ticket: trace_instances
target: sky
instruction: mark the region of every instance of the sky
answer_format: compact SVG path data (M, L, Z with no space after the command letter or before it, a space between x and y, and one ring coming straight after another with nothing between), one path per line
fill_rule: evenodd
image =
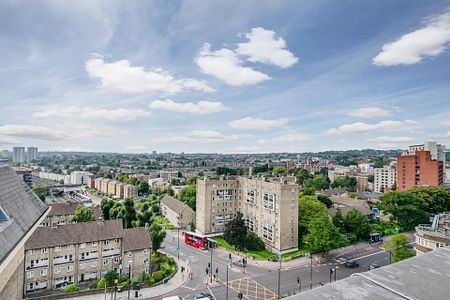
M229 153L296 152L359 149L397 149L431 140L450 146L450 0L387 0L231 1L82 1L6 1L0 1L0 149L10 149L14 146L37 146L40 150L144 153L148 152Z

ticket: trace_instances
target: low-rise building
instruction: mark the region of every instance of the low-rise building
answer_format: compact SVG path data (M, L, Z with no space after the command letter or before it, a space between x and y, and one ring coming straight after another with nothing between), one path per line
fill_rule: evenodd
M87 184L90 177L94 175L93 174L88 172L78 171L73 171L70 175L70 184L77 185L83 185Z
M160 173L160 178L165 182L170 183L173 177L174 178L178 178L178 171L174 170L161 170Z
M161 212L164 216L164 217L168 219L170 223L176 227L181 228L186 228L187 225L191 224L195 224L195 212L185 203L180 201L175 198L168 195L165 195L160 202L160 206Z
M71 223L75 213L77 207L81 205L80 203L72 202L65 203L60 203L50 204L51 210L41 224L41 226L53 226L69 224ZM91 207L92 213L95 219L100 219L101 215L101 211L99 207Z
M137 228L124 229L124 239L123 243L124 251L123 264L125 269L123 271L124 273L128 273L128 268L132 269L131 270L131 277L138 275L144 273L142 272L150 273L150 269L151 241L147 229L143 227Z
M109 180L111 181L108 181L107 191L108 191L107 193L111 195L116 195L116 186L118 183L118 181L113 180Z
M124 187L123 198L132 198L132 199L137 197L138 195L138 188L136 186L129 184L125 184Z
M106 178L102 178L100 184L100 189L103 193L107 194L109 193L108 188L109 185L108 185L110 181L113 181L110 179Z
M420 225L415 228L415 248L416 254L422 254L436 249L441 247L450 246L450 212L435 215L433 221L432 225Z

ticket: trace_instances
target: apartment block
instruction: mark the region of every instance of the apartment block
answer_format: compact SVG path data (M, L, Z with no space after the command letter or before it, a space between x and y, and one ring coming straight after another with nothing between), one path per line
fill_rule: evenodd
M132 199L137 197L138 195L138 189L136 186L129 184L125 184L123 188L123 198L132 198Z
M108 181L107 186L107 193L111 195L116 195L116 186L118 183L118 181L113 180L109 180L111 181Z
M414 155L404 155L397 157L397 170L396 174L397 184L397 190L401 191L405 191L417 186L438 186L443 184L444 170L443 162L438 160L433 160L429 151L416 151Z
M446 160L445 155L446 147L445 145L437 144L437 142L429 141L423 144L415 145L410 145L408 149L408 153L406 154L413 155L414 155L416 151L429 151L433 160L438 160L444 162L444 165Z
M113 181L110 179L106 178L102 178L101 182L100 183L100 189L103 193L108 194L109 194L108 187L110 185L108 185L110 181Z
M415 228L415 248L416 254L422 254L436 249L441 247L450 246L450 212L439 214L434 216L433 223L430 225L420 225Z
M165 182L166 182L170 183L172 178L178 178L178 171L174 170L164 170L160 171L160 178Z
M13 154L12 158L14 163L24 163L25 161L25 148L23 147L13 147Z
M75 171L70 174L70 184L79 185L84 185L88 183L90 177L94 175L93 174L88 172L79 171Z
M195 213L189 206L175 198L168 195L165 195L160 202L161 212L165 218L169 220L170 224L180 228L186 228L186 226L192 223L195 223Z
M41 226L50 226L55 227L53 226L61 225L70 224L77 208L77 207L81 205L80 203L70 202L65 203L57 203L48 205L51 209L41 224ZM91 207L92 214L96 220L101 219L101 209L98 207Z
M27 156L26 158L27 162L32 162L32 161L37 159L38 157L38 148L36 147L27 147Z
M150 255L151 242L145 228L136 228L124 230L122 226L122 219L101 221L85 222L60 226L46 227L41 227L36 230L25 245L24 290L28 293L39 291L47 291L60 288L72 283L78 284L88 281L98 279L109 270L126 273L126 270L119 269L124 258L129 252L136 257L133 263L137 275L149 269L149 259L145 260L143 256L137 259L137 252L141 251L143 255Z
M130 184L126 184L121 182L110 179L100 177L95 179L94 180L94 188L103 193L115 196L119 198L136 198L138 195L138 187Z
M395 167L390 166L386 166L382 168L375 168L374 171L374 192L380 193L385 190L384 189L388 188L391 189L395 183L396 177L396 171Z
M197 200L196 223L197 231L203 234L211 235L223 233L226 224L233 219L238 211L242 213L248 228L258 234L264 242L268 250L275 252L287 252L297 249L298 243L298 193L299 187L295 182L295 177L239 177L223 179L206 178L197 180Z

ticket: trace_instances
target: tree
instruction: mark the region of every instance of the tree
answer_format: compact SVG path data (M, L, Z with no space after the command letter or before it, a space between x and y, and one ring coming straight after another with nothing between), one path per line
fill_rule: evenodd
M371 228L366 216L365 217L362 213L355 209L351 209L346 215L344 219L344 227L347 232L352 234L352 239L358 241L367 241L369 237L370 231L371 233Z
M107 287L112 287L114 285L114 281L119 278L119 274L114 270L110 270L106 272L103 278Z
M307 230L310 223L312 219L319 215L327 215L326 206L322 203L314 196L300 196L299 199L298 208L299 212L298 213L298 217L299 237L306 235L308 231Z
M305 169L301 168L300 168L295 171L295 175L297 179L297 183L301 185L303 185L305 180L311 178L313 178L313 176L310 172Z
M392 236L389 242L383 242L382 246L386 251L390 251L392 256L392 262L397 262L414 256L414 252L410 244L408 237L402 234L397 234L393 236Z
M149 185L147 181L142 181L139 183L138 190L139 188L139 193L142 194L148 194L149 190Z
M33 191L40 200L41 198L41 201L45 202L45 200L47 193L47 188L42 186L37 186L32 188Z
M329 208L333 206L333 202L332 201L328 196L324 195L319 195L317 198L319 201L326 205L327 208Z
M93 221L94 219L91 209L83 206L82 205L78 205L75 211L74 216L71 221L74 222L84 222Z
M336 213L334 217L333 218L333 224L338 228L342 230L340 231L344 231L345 227L344 226L344 218L342 214L341 210L339 207L336 209Z
M159 249L166 235L166 233L162 228L160 225L155 222L150 226L149 231L150 237L152 244L152 250L155 252Z
M450 210L450 189L445 187L417 187L410 190L410 192L415 194L425 201L428 205L428 212L435 214L441 213Z
M319 175L314 175L314 177L312 178L306 179L303 184L305 188L311 188L317 191L327 189L329 188L329 183L327 177L322 174L317 174Z
M355 177L349 176L340 176L342 177L337 177L333 183L331 185L332 189L333 188L341 187L346 188L350 191L355 191L356 185L357 185L357 181Z
M272 172L274 175L278 175L287 174L287 172L286 168L285 168L281 166L278 166L274 168Z
M412 228L419 224L424 223L428 223L429 216L427 212L427 203L421 198L414 193L410 192L404 192L394 191L383 195L380 199L379 207L383 211L392 215L393 219L397 222L399 226L406 228Z
M104 178L112 179L113 178L111 173L103 173L102 176Z
M143 227L147 224L152 224L153 218L153 214L151 210L147 209L148 210L141 210L141 212L137 214L137 223L138 227Z
M134 202L131 198L127 198L124 202L124 212L123 219L124 227L127 228L132 228L133 226L133 221L137 220L136 213L134 206Z
M243 219L242 218L242 213L238 212L235 218L226 224L223 236L226 241L231 245L232 245L237 249L241 251L245 251L247 232L247 228Z
M246 239L246 247L248 250L255 251L260 251L265 250L265 245L261 238L255 233L252 231L248 230L247 232Z
M196 209L196 186L197 185L193 184L183 188L179 193L178 198L181 201L185 203L195 211Z
M335 248L343 246L347 243L346 239L333 224L328 216L329 215L320 214L312 219L308 227L308 233L303 240L310 245L312 249L325 253Z

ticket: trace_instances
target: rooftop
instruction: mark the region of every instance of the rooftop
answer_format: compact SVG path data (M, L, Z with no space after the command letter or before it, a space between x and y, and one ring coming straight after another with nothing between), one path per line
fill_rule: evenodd
M137 227L139 228L135 228L125 229L124 232L123 237L124 247L124 251L131 251L151 248L152 246L151 240L146 228L142 227Z
M183 202L182 202L171 196L167 195L166 195L162 198L161 202L172 210L178 213L181 213L186 210L189 211L191 211L193 214L193 211L188 205Z
M74 202L68 202L66 203L60 203L50 204L49 206L52 208L48 215L49 216L73 215L75 212L77 207L81 205L82 206L84 206L80 203ZM93 212L94 217L97 219L101 216L101 210L97 207L91 209Z

